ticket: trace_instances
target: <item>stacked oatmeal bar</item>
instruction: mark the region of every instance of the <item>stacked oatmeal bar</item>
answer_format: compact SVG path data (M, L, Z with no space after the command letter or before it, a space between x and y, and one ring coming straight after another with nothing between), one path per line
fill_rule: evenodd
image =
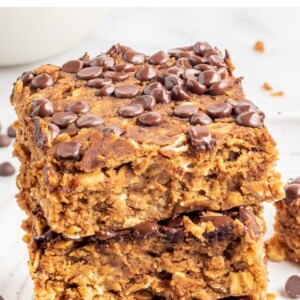
M276 212L274 230L274 235L267 243L267 253L270 258L275 261L281 261L286 258L294 261L300 264L300 176L290 182L286 185L285 190L286 197L281 201L275 203Z
M35 286L35 299L123 299L191 299L211 300L232 297L239 299L266 299L267 276L263 242L265 227L262 211L262 202L282 198L280 177L275 168L278 153L274 141L264 125L264 114L250 101L245 99L241 83L242 79L232 76L233 66L228 52L223 56L219 50L204 42L197 42L194 46L176 48L167 52L161 51L149 56L119 44L92 59L86 53L82 58L69 61L61 66L43 65L32 72L26 72L16 81L11 99L19 118L15 155L22 161L17 183L20 191L17 197L20 207L26 211L28 218L23 224L30 254L29 267Z

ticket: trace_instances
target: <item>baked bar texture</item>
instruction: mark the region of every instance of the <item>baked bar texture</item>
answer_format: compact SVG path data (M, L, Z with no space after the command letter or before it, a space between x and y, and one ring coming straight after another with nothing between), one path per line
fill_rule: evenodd
M146 221L166 219L183 212L205 209L214 210L225 210L242 205L252 205L263 201L283 198L279 174L274 169L278 155L274 141L263 124L264 114L250 101L245 99L241 84L242 79L232 76L233 65L227 51L224 57L220 51L206 43L199 42L192 46L173 49L166 53L162 51L150 56L135 51L125 46L115 45L109 51L92 59L85 55L80 59L69 61L62 66L44 65L31 72L24 73L15 84L11 99L19 119L14 153L22 163L18 183L20 190L19 205L29 213L37 207L41 207L51 229L70 238L77 238L105 232L107 228L116 229L127 228Z
M290 182L285 188L286 194L286 198L283 200L275 203L276 212L274 230L274 236L266 243L267 253L270 259L277 261L281 261L287 258L296 262L300 264L300 176L298 178Z
M146 222L125 230L109 231L105 234L73 240L64 238L61 234L57 234L30 220L23 224L28 233L24 238L29 244L30 257L29 268L35 283L35 299L108 299L113 300L118 299L167 299L171 300L182 299L199 299L204 300L227 299L266 299L267 271L262 237L265 229L261 206L235 208L225 212L195 212L158 222Z

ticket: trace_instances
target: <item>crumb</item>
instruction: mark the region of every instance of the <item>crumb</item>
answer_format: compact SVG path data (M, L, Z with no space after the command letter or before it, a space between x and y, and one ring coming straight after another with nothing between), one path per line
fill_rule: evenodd
M268 293L267 296L267 300L272 300L276 299L276 294L274 293Z
M282 91L277 91L279 92L274 92L270 93L271 96L276 97L280 97L284 96L284 92Z
M263 42L259 40L259 41L256 42L253 48L255 51L263 53L265 50L264 44Z
M272 89L272 87L266 82L262 85L262 89L269 91L273 90Z

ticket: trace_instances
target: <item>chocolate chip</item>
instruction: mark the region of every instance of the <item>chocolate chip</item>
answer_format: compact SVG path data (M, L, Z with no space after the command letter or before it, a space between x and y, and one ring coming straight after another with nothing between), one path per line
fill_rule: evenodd
M15 138L16 136L16 131L12 126L12 125L8 127L7 131L7 135L10 137ZM0 129L1 131L1 127Z
M57 238L58 234L50 229L39 236L34 236L34 241L39 248L42 244L43 244L47 243L56 238Z
M119 136L123 134L123 130L118 127L114 126L110 125L112 126L108 126L102 129L102 131L104 134L108 134L112 133L117 135Z
M181 80L178 76L172 75L170 75L165 78L165 86L168 90L172 90L172 88L176 85L182 86L184 83L182 79Z
M199 65L195 65L194 68L195 69L202 72L210 70L214 70L217 71L217 67L205 64L197 64Z
M75 122L77 118L77 116L75 113L71 112L58 112L60 113L55 113L53 116L53 123L54 123L61 128L64 128L71 124Z
M164 88L162 84L158 82L155 82L148 84L146 88L145 88L143 92L146 96L147 95L151 94L152 90L154 90L156 88Z
M300 184L298 183L290 183L285 189L286 199L289 204L293 204L294 200L297 200L295 199L300 198Z
M257 112L258 114L258 111L252 102L251 102L247 100L243 100L243 101L238 102L234 109L234 113L237 115L238 115L245 112Z
M225 67L226 69L227 65L222 57L218 55L211 55L208 60L210 65L211 65L215 66L219 68L224 67Z
M287 281L286 280L285 288L286 292L290 297L295 298L300 298L300 276L294 275L290 277L289 277Z
M219 50L211 48L209 49L208 47L204 52L204 57L208 59L210 56L215 55L219 55L221 54Z
M171 93L162 88L156 88L152 90L150 94L151 95L156 99L156 103L162 103L160 104L169 103L171 100Z
M190 97L190 95L185 92L183 88L178 85L175 85L172 90L172 99L175 100L188 100Z
M104 120L96 115L90 114L89 115L85 115L80 118L76 121L76 125L80 128L87 128L99 126L103 124L104 122Z
M227 69L223 67L219 68L216 70L220 75L221 77L221 79L225 79L228 73Z
M103 67L101 68L105 71L113 67L115 63L113 58L109 56L105 55L100 55L92 60L91 65L93 67Z
M71 112L77 114L81 114L86 113L90 110L90 106L87 102L80 100L79 101L72 103L65 107L65 111Z
M160 113L158 112L148 112L143 114L138 117L138 120L141 125L150 126L155 126L161 124L162 120L162 117Z
M240 207L239 210L238 215L238 219L244 224L248 227L251 237L254 238L259 237L260 233L260 227L255 218L253 213L252 212L247 210L243 207Z
M11 143L11 139L8 135L0 134L0 148L9 146Z
M49 99L45 98L36 98L32 99L31 105L33 108L34 109L40 105L45 102L50 102L51 104L51 101Z
M215 118L220 118L229 117L231 114L232 110L232 106L227 103L221 103L217 104L210 104L207 109L207 112L210 117Z
M23 73L20 78L20 80L24 83L22 84L26 85L30 84L33 78L34 78L34 74L30 71L28 72L23 72Z
M172 67L167 69L166 71L170 76L170 74L173 75L178 76L178 77L183 75L184 71L184 69L180 66L174 66Z
M175 217L168 219L164 222L164 224L165 226L174 228L179 227L183 227L183 217L181 216L175 216Z
M81 69L77 74L77 75L80 79L87 80L96 78L101 76L102 72L102 68L100 67L86 67L88 68Z
M189 62L188 58L184 57L183 58L179 58L176 62L176 65L181 66L185 69L189 69L192 68L191 64Z
M136 67L133 64L129 63L124 63L113 67L112 69L115 71L122 72L130 72L135 71Z
M185 52L188 53L190 54L188 55L195 54L191 52L192 48L178 47L173 49L168 50L168 53L170 57L175 57L179 58L181 53Z
M255 112L246 112L239 115L238 115L236 120L239 125L247 127L258 128L262 127L262 124L261 119L259 114Z
M142 53L139 53L131 49L129 49L124 52L123 57L124 60L135 65L139 64L143 64L144 63L146 59L146 55Z
M229 88L229 84L227 80L222 80L218 82L216 82L213 84L211 86L208 90L208 93L211 95L221 95Z
M158 232L159 228L159 225L154 221L151 221L147 222L141 223L133 227L133 236L136 238L146 238L150 235L155 233Z
M207 63L207 59L204 58L197 55L190 55L188 58L188 59L193 66L201 64L203 64Z
M208 70L201 73L200 74L198 78L199 83L208 87L212 85L212 84L220 81L221 79L221 77L219 73L213 70Z
M55 139L60 132L60 128L56 125L52 123L49 123L48 126L49 130L51 133L51 138L54 139Z
M199 95L203 95L206 91L207 89L205 85L201 84L197 81L193 79L188 79L186 83L186 86L188 90L195 94Z
M80 151L82 147L80 143L76 142L67 142L65 143L60 143L56 150L56 156L61 159L78 159L80 156Z
M92 79L88 81L87 85L94 88L101 88L107 85L112 84L112 79L101 79L95 78L97 79Z
M239 102L233 99L229 98L228 99L227 98L225 102L232 106L234 109L239 103Z
M218 230L226 230L232 228L232 227L234 223L233 219L227 216L216 216L215 218L214 216L213 224L216 228Z
M123 117L130 118L137 116L143 113L144 111L144 109L142 105L136 104L130 104L128 105L127 105L120 107L118 111L119 115Z
M125 72L109 71L108 71L104 73L104 77L107 79L111 79L117 82L122 81L123 81L129 78L129 74Z
M130 98L134 97L138 94L139 90L137 86L133 85L122 85L124 86L119 86L115 88L114 95L118 98Z
M203 55L204 51L208 49L211 49L212 47L209 43L205 42L198 42L192 47L194 48L192 48L195 53L199 55Z
M142 95L137 97L130 103L134 104L138 104L142 106L146 110L151 110L155 107L156 103L156 101L154 97L149 95Z
M161 65L167 62L169 58L169 56L166 52L162 51L160 51L156 53L151 56L148 61L150 64L157 65Z
M198 113L193 114L190 119L190 124L195 125L207 125L212 123L213 121L206 113L202 112L198 112Z
M33 108L33 113L38 116L43 118L44 117L52 116L54 112L54 109L52 103L49 101L41 101L39 105L35 106L34 110Z
M15 173L15 169L13 165L9 162L5 162L0 164L0 176L4 176L4 177L13 175Z
M212 139L211 135L208 129L204 127L198 125L192 127L188 130L189 140L190 138L191 149L193 152L204 151L212 149L216 144L216 141Z
M115 86L113 84L109 84L103 87L99 90L96 91L95 95L98 96L109 96L113 94L115 89Z
M180 118L187 118L191 116L195 113L197 112L198 108L196 106L192 105L182 105L177 107L176 107L173 112L174 116L176 116Z
M189 56L192 54L194 53L191 51L178 51L175 55L176 60L177 59L190 57Z
M183 74L183 78L187 80L188 79L198 80L198 77L200 73L201 72L195 69L188 69L186 70L185 70Z
M54 85L54 81L52 77L49 75L45 73L44 73L40 75L39 75L32 79L31 84L33 88L37 88L41 89L52 86Z
M156 77L156 72L154 68L150 66L148 66L144 68L137 71L135 75L136 78L141 81L147 81L152 79Z
M65 72L72 73L76 73L82 69L83 67L83 61L79 60L73 60L66 62L62 67L62 71Z

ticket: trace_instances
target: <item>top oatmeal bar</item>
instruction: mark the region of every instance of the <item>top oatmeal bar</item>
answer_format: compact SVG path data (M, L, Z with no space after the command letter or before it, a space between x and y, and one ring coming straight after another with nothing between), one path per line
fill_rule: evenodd
M30 215L42 211L51 229L68 237L80 237L102 232L109 228L114 229L130 227L147 220L160 220L185 212L202 209L221 210L282 198L282 189L279 175L274 169L278 155L274 141L263 124L264 114L250 101L245 99L241 84L242 78L235 78L232 73L233 67L228 51L224 57L219 50L204 42L198 42L192 46L173 49L167 52L161 51L149 56L119 44L92 59L86 54L81 59L68 61L62 67L46 64L31 72L23 73L15 84L11 99L19 118L15 154L22 162L18 183L20 190L18 197L19 203Z

